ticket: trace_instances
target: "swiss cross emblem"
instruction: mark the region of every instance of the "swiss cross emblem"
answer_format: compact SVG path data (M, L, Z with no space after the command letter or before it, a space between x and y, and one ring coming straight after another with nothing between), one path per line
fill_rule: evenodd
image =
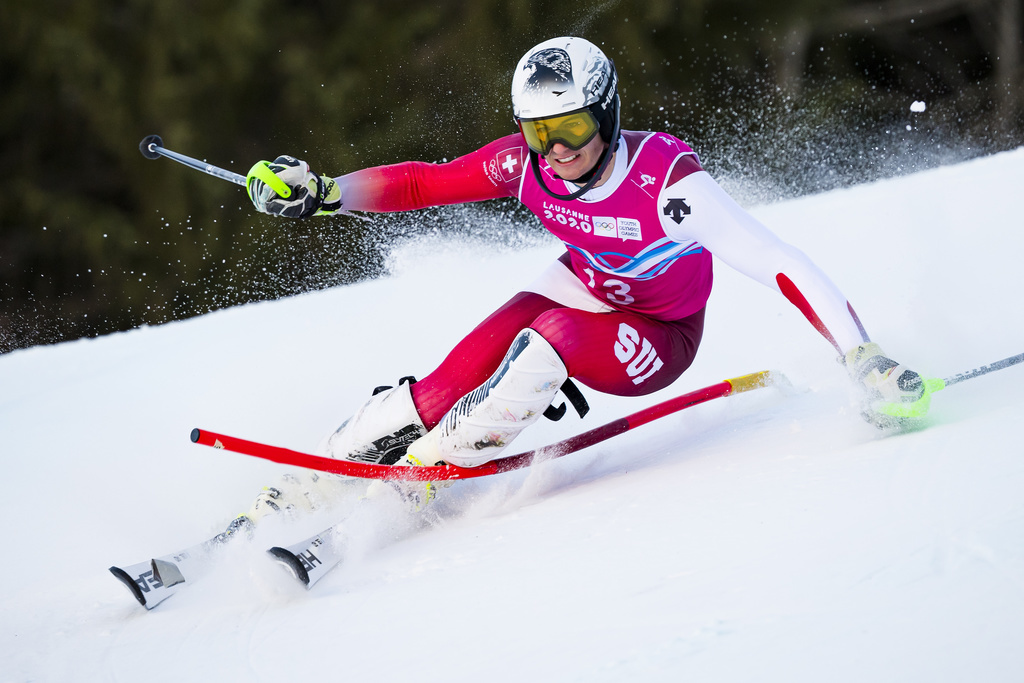
M507 182L513 181L521 176L523 171L522 154L521 148L510 148L498 153L495 158L501 173L503 180Z

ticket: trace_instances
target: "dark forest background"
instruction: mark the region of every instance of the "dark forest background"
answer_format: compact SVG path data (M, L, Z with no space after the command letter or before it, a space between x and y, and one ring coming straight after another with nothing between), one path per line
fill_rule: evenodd
M163 159L148 162L137 150L143 136L158 133L168 148L244 174L255 161L287 153L306 159L319 172L337 175L366 166L416 159L448 160L514 130L508 93L511 70L526 48L557 34L581 35L602 46L619 67L625 127L668 131L690 142L711 172L748 205L909 172L1024 144L1021 0L794 0L788 3L736 0L542 2L530 0L372 1L196 0L38 0L3 4L0 25L0 352L184 318L224 307L366 279L382 272L389 244L424 230L465 231L500 243L540 229L512 203L495 202L471 209L434 209L409 215L283 221L255 214L242 188Z

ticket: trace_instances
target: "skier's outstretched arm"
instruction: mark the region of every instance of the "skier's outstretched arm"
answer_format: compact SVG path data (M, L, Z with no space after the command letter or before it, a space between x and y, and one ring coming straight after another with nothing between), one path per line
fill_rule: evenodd
M661 219L667 234L678 241L696 240L729 266L779 292L795 305L824 337L835 347L853 379L867 391L871 403L865 416L877 423L924 415L930 402L929 387L919 374L889 358L877 343L872 342L847 299L829 277L803 252L782 240L740 206L691 158L684 158L678 163L690 165L689 174L675 173L683 178L666 185L659 198L659 206L668 206L671 201L686 201L691 213L677 223L669 213Z
M248 178L247 189L256 208L261 212L285 217L300 218L346 211L388 212L412 210L426 207L479 201L516 195L522 165L521 136L513 135L495 141L475 151L448 162L438 164L412 161L363 169L334 178L320 175L312 171L307 163L289 156L282 156L266 166L267 170ZM509 164L519 164L519 173L508 173ZM278 192L283 184L291 193L286 197ZM503 154L506 158L504 167L499 163Z

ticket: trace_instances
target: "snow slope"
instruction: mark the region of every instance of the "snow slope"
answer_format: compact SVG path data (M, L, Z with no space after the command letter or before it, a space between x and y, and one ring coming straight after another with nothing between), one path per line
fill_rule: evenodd
M285 468L191 444L187 434L195 426L298 449L311 449L367 396L372 387L407 374L425 375L469 328L559 253L554 242L515 253L491 253L486 246L423 241L395 255L393 277L103 338L19 351L0 357L1 516L6 560L0 569L0 681L373 680L434 681L1020 681L1024 672L1024 446L1020 445L1023 366L965 382L936 395L928 430L885 438L860 420L844 374L830 347L783 298L719 266L704 343L694 367L670 391L629 401L590 393L593 415L539 426L515 444L524 449L582 431L673 395L747 372L771 368L789 375L795 390L767 389L698 406L564 459L447 489L429 525L388 509L356 526L353 556L308 593L263 555L269 545L292 543L336 521L324 516L262 529L253 543L229 548L218 571L147 614L106 569L174 551L215 534ZM755 209L756 215L810 254L849 296L868 329L890 354L928 373L944 377L1024 351L1020 258L1024 242L1016 199L1024 173L1024 149L951 167ZM418 296L426 288L450 292L440 310L424 310Z

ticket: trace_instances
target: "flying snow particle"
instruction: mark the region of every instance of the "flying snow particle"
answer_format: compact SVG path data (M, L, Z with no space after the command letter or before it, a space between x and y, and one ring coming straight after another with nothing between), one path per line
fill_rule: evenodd
M911 112L924 112L926 109L926 103L922 101L914 101L910 107Z

